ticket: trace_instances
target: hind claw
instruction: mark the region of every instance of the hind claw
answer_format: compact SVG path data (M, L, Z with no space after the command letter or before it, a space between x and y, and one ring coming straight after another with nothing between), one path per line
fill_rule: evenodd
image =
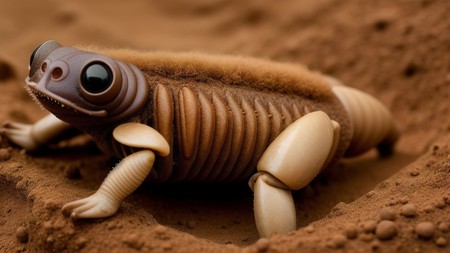
M249 184L254 186L254 206L255 218L258 230L262 237L269 237L275 233L285 233L295 230L296 226L296 212L294 203L291 194L291 190L297 190L302 188L311 182L328 162L332 160L338 140L336 135L339 133L339 125L332 122L328 116L323 112L317 111L308 114L297 120L282 132L268 147L259 161L257 166L258 170L256 181L253 185L254 176Z

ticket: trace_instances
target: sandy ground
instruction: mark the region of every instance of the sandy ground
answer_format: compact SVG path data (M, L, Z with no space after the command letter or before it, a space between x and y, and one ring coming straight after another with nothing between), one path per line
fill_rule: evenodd
M262 2L258 1L117 1L8 1L0 0L0 122L10 121L33 122L46 114L29 97L23 88L30 54L35 47L46 40L53 39L65 45L94 44L111 47L124 47L147 50L192 51L252 56L303 64L339 78L351 86L362 89L379 98L392 110L402 134L394 156L381 159L373 151L359 158L341 161L306 188L295 193L299 231L259 240L253 218L252 195L246 184L222 185L144 185L125 202L117 215L107 219L72 222L60 212L63 203L92 194L116 161L99 152L87 138L79 138L36 153L26 153L1 138L0 147L0 252L137 252L141 251L172 252L210 251L219 252L447 252L450 247L450 111L450 25L448 1L378 1L338 0Z

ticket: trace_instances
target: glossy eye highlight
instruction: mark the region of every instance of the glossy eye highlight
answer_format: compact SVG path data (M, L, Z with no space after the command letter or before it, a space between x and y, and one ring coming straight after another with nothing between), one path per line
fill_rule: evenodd
M101 93L107 90L112 84L114 78L111 70L109 66L104 63L100 62L93 62L85 67L82 72L81 79L81 84L84 89L89 92L96 94Z

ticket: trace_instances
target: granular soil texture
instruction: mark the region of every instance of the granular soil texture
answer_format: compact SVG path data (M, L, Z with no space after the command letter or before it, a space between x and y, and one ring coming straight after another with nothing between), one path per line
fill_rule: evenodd
M93 44L110 47L125 47L142 50L191 51L249 56L303 64L315 70L337 77L350 86L361 89L377 97L391 109L402 135L392 156L380 159L374 151L357 158L342 160L304 189L294 193L297 211L298 230L286 235L276 235L267 239L258 239L252 208L252 193L244 183L228 185L157 185L145 184L127 199L115 216L105 219L72 221L63 215L60 209L64 203L93 194L116 161L99 152L87 137L79 137L33 153L27 153L1 138L0 145L0 252L298 252L448 252L450 245L450 114L449 110L450 78L450 2L421 0L415 1L356 1L321 0L317 1L195 1L89 1L65 2L49 0L33 1L18 0L13 2L0 0L0 121L33 122L46 114L30 98L23 88L30 54L37 45L49 39L54 39L65 45L82 45Z

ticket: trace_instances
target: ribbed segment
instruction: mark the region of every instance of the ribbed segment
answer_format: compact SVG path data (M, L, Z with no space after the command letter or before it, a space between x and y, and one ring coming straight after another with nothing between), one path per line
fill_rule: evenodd
M268 144L272 141L291 123L305 113L305 108L301 101L291 98L284 98L278 101L256 96L252 98L229 90L219 91L210 91L198 90L185 86L178 89L170 88L162 84L158 84L155 89L154 98L154 117L155 128L163 131L163 136L172 142L171 147L174 163L170 163L165 157L163 162L158 162L158 174L165 174L164 178L158 178L159 181L217 181L234 181L246 179L253 173L258 161ZM169 112L166 108L171 108L174 112ZM171 123L167 118L174 118ZM175 106L167 106L172 102ZM165 106L164 110L157 107ZM171 175L166 174L170 171Z
M121 201L127 197L131 193L143 182L149 173L152 168L155 157L152 151L143 150L135 153L127 157L120 162L109 174L100 188L100 192L101 191L111 196L114 200Z
M379 144L391 136L397 131L394 124L392 116L387 108L379 101L373 97L361 91L345 86L333 86L333 91L340 100L347 111L353 126L353 137L345 156L354 156L362 153ZM390 141L394 142L395 138Z

